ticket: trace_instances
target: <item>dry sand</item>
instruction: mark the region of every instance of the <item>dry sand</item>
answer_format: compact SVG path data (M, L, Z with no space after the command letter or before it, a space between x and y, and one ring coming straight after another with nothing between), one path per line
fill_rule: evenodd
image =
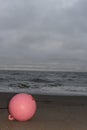
M9 121L8 118L8 108L7 110L8 103L10 99L14 94L10 93L0 93L0 130L87 130L87 97L73 96L50 96L42 95L44 96L38 95L32 95L35 97L37 104L37 111L34 117L30 120L26 122L19 122L15 120L16 121Z

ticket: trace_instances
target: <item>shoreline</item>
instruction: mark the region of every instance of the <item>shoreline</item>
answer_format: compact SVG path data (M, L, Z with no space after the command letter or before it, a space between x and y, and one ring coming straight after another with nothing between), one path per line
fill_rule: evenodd
M74 96L70 95L72 96L68 95L69 96L63 95L57 95L59 96L55 95L46 95L34 94L30 94L33 96L37 103L41 103L39 102L46 103L55 103L59 105L60 107L60 105L65 106L87 106L87 96ZM11 93L7 92L0 92L0 108L7 108L9 102L12 97L16 94L18 93L13 92L15 93L11 92L13 93L9 92ZM28 92L27 94L29 94Z

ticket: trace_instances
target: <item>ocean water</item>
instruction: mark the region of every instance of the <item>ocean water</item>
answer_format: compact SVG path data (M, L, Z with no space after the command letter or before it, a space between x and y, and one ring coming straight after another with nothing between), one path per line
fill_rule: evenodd
M31 94L36 94L57 95L86 95L87 97L87 72L56 72L38 71L19 71L15 70L15 71L0 70L0 92L27 92Z

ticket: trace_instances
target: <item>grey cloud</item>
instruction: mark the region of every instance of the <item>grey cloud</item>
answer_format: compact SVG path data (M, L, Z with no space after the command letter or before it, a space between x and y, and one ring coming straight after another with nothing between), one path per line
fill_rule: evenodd
M5 64L19 64L39 63L57 63L70 65L77 64L87 65L87 59L86 61L87 52L86 54L87 46L87 42L86 44L87 38L87 13L86 15L87 9L87 1L85 0L80 0L72 1L66 0L62 0L62 2L57 0L35 0L33 1L29 0L23 1L25 0L17 0L13 2L11 0L5 1L0 0L1 4L0 5L0 53L1 56L0 59L0 63Z

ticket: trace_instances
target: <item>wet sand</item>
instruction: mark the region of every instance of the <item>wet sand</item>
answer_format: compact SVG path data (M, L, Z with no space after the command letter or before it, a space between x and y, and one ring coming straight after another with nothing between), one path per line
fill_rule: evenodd
M34 117L30 120L25 122L11 121L8 120L8 103L12 96L16 94L12 93L0 93L0 130L87 130L87 97L81 96L56 96L36 95L32 95L35 97L37 104L37 111Z

